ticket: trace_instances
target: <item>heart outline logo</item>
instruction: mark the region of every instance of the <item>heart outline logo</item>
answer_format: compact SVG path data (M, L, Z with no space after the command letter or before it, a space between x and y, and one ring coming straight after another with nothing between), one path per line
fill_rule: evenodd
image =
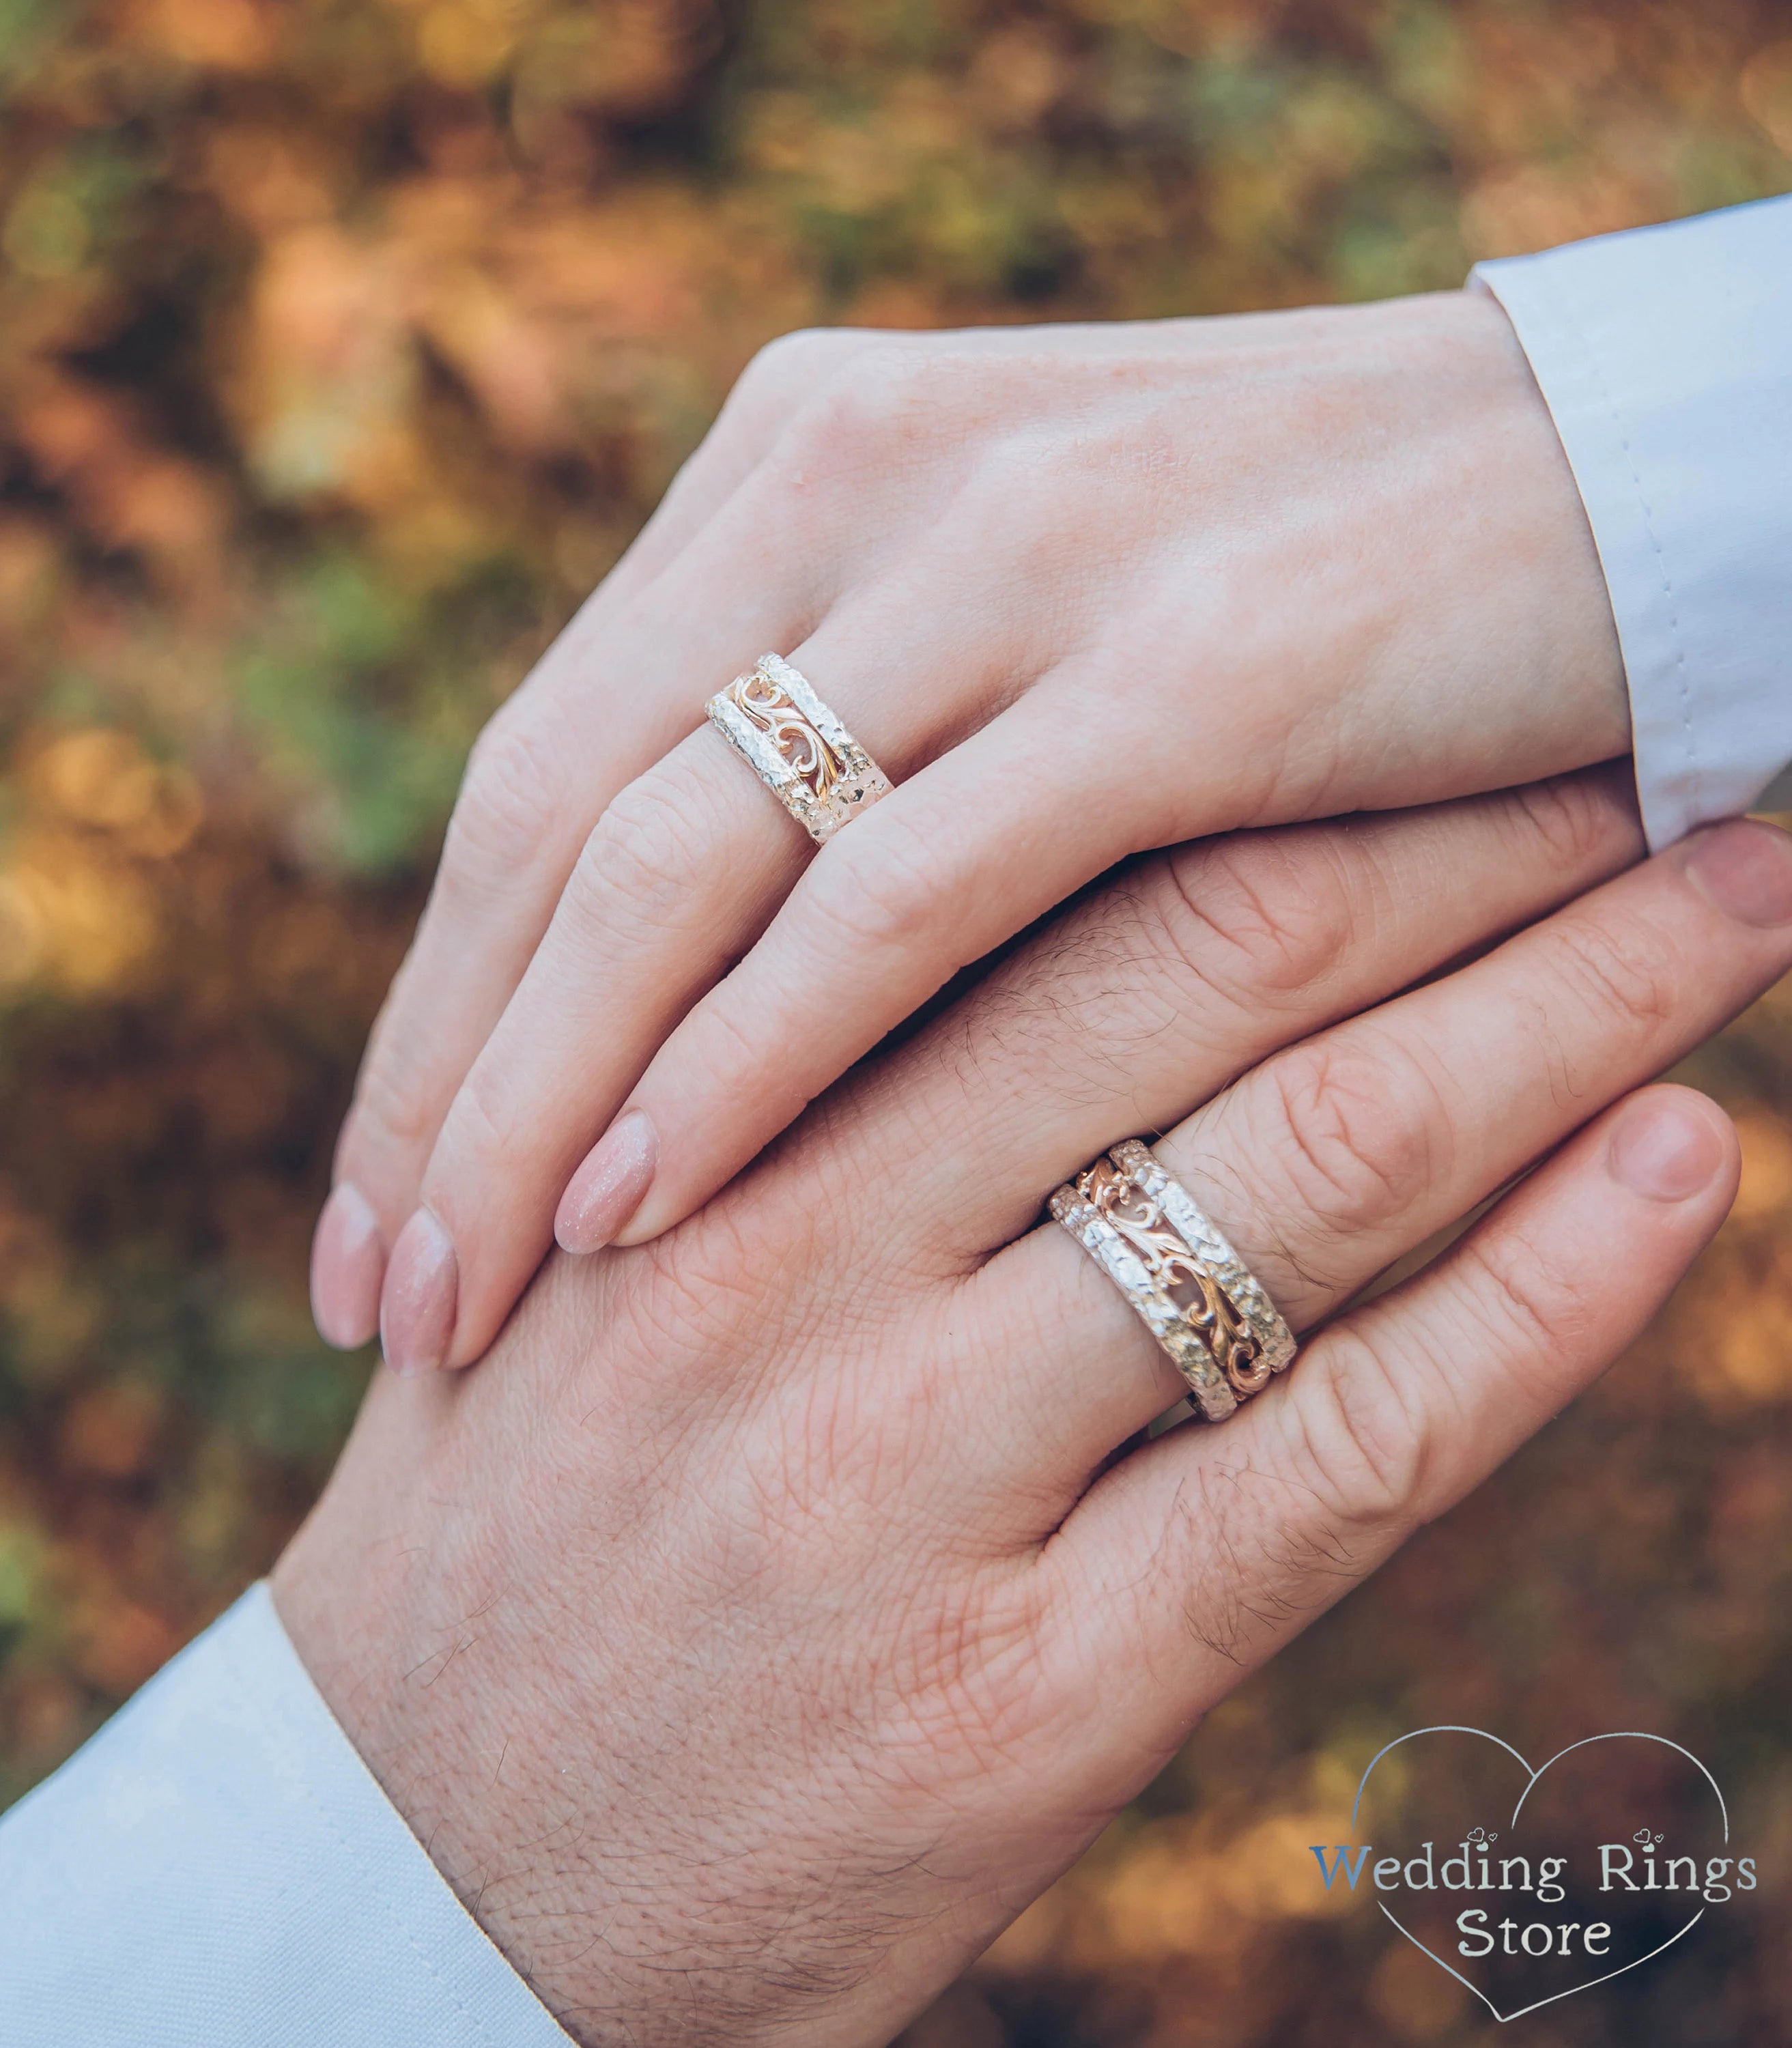
M1367 1766L1359 1783L1351 1814L1352 1833L1356 1834L1362 1797L1372 1773L1383 1758L1402 1744L1429 1734L1462 1733L1480 1736L1507 1751L1527 1774L1527 1781L1514 1808L1507 1829L1514 1828L1530 1793L1548 1771L1565 1756L1594 1744L1617 1740L1639 1740L1658 1744L1688 1759L1705 1778L1717 1802L1726 1847L1731 1833L1726 1801L1712 1774L1698 1757L1671 1740L1645 1731L1613 1731L1569 1744L1534 1770L1525 1756L1510 1744L1484 1730L1461 1725L1445 1724L1411 1731L1385 1744ZM1506 2023L1629 1972L1674 1945L1705 1917L1703 1906L1678 1930L1653 1949L1587 1983L1571 1986L1510 2013L1502 2013L1485 1992L1447 1963L1407 1928L1383 1901L1377 1900L1380 1910L1397 1930L1437 1965L1477 1997L1499 2024Z

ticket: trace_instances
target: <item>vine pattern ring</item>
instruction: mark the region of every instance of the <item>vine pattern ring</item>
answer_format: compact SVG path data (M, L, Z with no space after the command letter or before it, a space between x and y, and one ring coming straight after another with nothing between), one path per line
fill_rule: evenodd
M1051 1196L1049 1212L1084 1248L1120 1290L1182 1374L1197 1411L1209 1422L1224 1420L1292 1363L1297 1345L1290 1328L1221 1232L1142 1142L1132 1138L1116 1146Z
M892 784L796 668L775 654L769 654L706 703L708 718L817 843L824 843L847 823L890 792Z

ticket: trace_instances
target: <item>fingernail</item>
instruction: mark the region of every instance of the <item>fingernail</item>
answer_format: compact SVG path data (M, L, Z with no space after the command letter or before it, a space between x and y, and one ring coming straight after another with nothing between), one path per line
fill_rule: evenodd
M563 1195L556 1216L555 1235L561 1247L571 1254L588 1255L607 1246L637 1210L651 1185L657 1161L657 1135L646 1112L632 1109L617 1119L584 1159Z
M355 1349L370 1340L378 1328L381 1286L386 1265L385 1248L377 1217L359 1189L345 1181L335 1189L322 1208L314 1234L310 1265L310 1297L316 1326L326 1342L340 1350Z
M1632 1105L1621 1117L1610 1142L1609 1163L1614 1177L1635 1193L1656 1200L1678 1202L1707 1187L1723 1162L1725 1148L1711 1120L1684 1102L1657 1098Z
M1773 826L1751 820L1736 820L1697 835L1689 842L1684 870L1700 890L1719 910L1744 923L1763 929L1792 923L1792 836Z
M453 1243L439 1220L426 1208L420 1208L407 1221L394 1246L380 1302L380 1335L386 1364L403 1378L440 1367L446 1360L454 1328L458 1290L458 1266Z

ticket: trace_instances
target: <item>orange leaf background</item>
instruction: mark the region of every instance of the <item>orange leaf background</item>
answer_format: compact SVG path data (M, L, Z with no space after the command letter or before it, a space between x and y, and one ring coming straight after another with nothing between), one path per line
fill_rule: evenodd
M413 921L471 737L638 525L755 347L791 325L1155 316L1454 286L1475 258L1782 190L1792 183L1792 14L1755 0L0 0L0 1801L24 1791L271 1560L328 1468L367 1369L318 1345L303 1300L305 1243L363 1036ZM1477 1721L1540 1753L1607 1726L1656 1728L1712 1762L1763 1862L1759 1903L1673 1968L1526 2021L1534 2043L1792 2038L1792 1987L1771 1905L1792 1850L1792 998L1764 1001L1692 1067L1743 1119L1747 1169L1736 1216L1652 1332L1596 1393L1214 1716L1154 1789L911 2034L932 2048L1468 2042L1484 2036L1460 1991L1386 1929L1313 1895L1304 1844L1331 1839L1360 1766L1387 1736L1434 1719Z

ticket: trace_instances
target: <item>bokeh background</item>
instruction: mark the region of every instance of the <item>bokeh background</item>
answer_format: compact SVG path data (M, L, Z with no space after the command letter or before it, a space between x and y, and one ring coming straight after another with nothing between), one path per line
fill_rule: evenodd
M272 1559L325 1473L369 1366L322 1349L304 1304L305 1246L363 1034L415 917L469 740L643 518L757 344L800 323L941 324L1205 312L1455 285L1471 261L1792 186L1792 7L1740 0L0 0L0 1804L27 1789ZM1153 1793L913 2031L926 2046L1456 2042L1491 2038L1461 1992L1363 1907L1326 1902L1305 1844L1341 1840L1352 1786L1383 1740L1431 1720L1476 1722L1536 1754L1612 1726L1670 1734L1712 1763L1766 1880L1668 1962L1522 2023L1537 2043L1792 2039L1792 1953L1780 1935L1792 1845L1792 999L1781 995L1698 1057L1693 1073L1742 1118L1748 1167L1736 1216L1653 1332L1599 1391L1217 1714Z

